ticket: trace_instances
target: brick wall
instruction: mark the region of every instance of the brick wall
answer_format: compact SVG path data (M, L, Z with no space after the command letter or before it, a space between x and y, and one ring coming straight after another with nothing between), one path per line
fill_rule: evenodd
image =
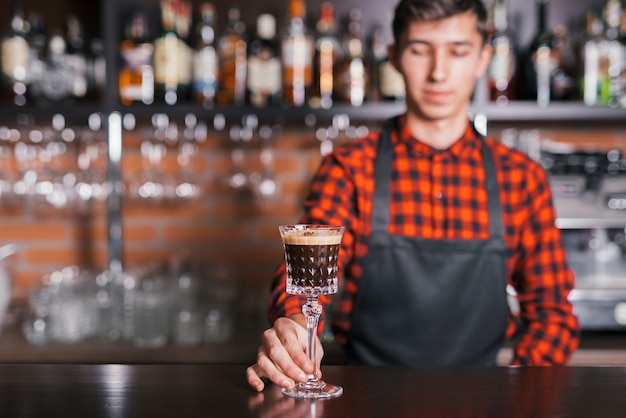
M309 133L293 130L274 138L272 167L278 189L272 199L261 206L255 195L252 183L237 190L226 182L233 172L231 157L232 143L225 135L213 132L197 144L199 152L190 159L201 192L199 198L181 201L155 201L148 199L133 199L125 195L122 211L123 258L125 266L130 267L152 262L168 262L173 256L186 255L210 265L224 267L244 285L265 287L283 254L276 225L295 221L300 213L300 205L313 172L320 162L319 142ZM9 265L14 279L15 295L21 295L27 289L38 286L43 275L69 264L98 269L105 268L108 260L106 207L104 201L93 201L85 210L55 209L46 204L21 201L14 205L0 205L0 243L16 243L19 251L9 259ZM151 134L148 130L140 128L125 134L122 167L125 183L130 185L140 180L142 169L141 142ZM262 172L258 137L242 145L246 175ZM168 146L167 152L159 167L161 180L176 177L178 166L176 160L177 146Z
M224 133L211 132L198 143L198 153L190 160L201 191L199 198L191 201L160 202L142 201L125 198L122 211L123 227L123 259L126 267L137 266L150 262L167 262L175 255L188 255L208 265L227 269L229 275L246 286L266 290L274 269L283 256L276 225L296 221L312 174L318 166L320 158L320 145L312 130L289 128L273 139L273 160L271 165L278 188L274 198L261 208L250 187L235 189L226 182L233 172L231 156L233 144ZM103 201L95 201L84 211L60 210L34 204L0 205L0 243L17 243L18 254L11 257L9 265L14 279L15 295L20 298L30 288L38 286L43 275L68 264L73 264L98 269L106 268L108 258L106 209ZM122 167L125 181L130 184L141 177L142 165L141 142L152 135L151 127L140 127L125 133ZM543 129L542 138L576 143L583 148L586 144L624 147L624 131L587 132ZM247 174L262 172L259 139L255 137L243 145L244 164ZM159 179L175 178L178 169L175 146L171 146L159 166L163 171ZM348 140L344 134L336 142L341 143Z

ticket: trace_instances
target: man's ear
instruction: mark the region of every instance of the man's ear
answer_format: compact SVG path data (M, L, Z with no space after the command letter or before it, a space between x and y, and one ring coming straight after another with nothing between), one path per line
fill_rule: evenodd
M493 48L490 44L486 43L482 48L481 52L480 50L479 64L477 67L476 79L480 78L486 71L490 63L493 53Z
M399 53L396 44L391 44L387 46L387 53L389 61L394 67L397 71L401 73L400 69L399 60Z

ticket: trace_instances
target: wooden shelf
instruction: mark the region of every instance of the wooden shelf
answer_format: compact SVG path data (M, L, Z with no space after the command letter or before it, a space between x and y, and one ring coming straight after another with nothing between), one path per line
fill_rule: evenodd
M546 107L539 107L533 102L512 102L506 105L500 106L494 104L480 105L474 105L470 108L473 114L484 114L490 122L545 122L564 123L568 124L575 123L586 123L613 122L622 123L626 128L626 108L613 108L602 106L587 106L581 103L573 102L556 102Z
M230 120L239 120L246 115L255 114L262 120L302 124L307 116L311 115L318 119L332 119L334 115L345 114L357 121L378 121L402 113L405 107L403 103L369 103L359 107L340 104L328 109L322 109L307 107L290 108L276 107L257 108L250 106L205 108L200 105L182 103L174 106L162 105L103 106L96 103L34 107L0 106L0 121L7 123L26 123L33 120L40 122L60 114L73 121L86 121L91 114L116 112L133 114L137 117L146 119L157 113L164 113L173 118L183 118L190 113L200 118L210 119L219 114ZM484 115L488 122L499 123L509 122L569 124L576 123L596 124L603 123L619 123L626 128L626 109L595 106L591 107L580 103L558 102L544 108L538 106L532 102L512 102L502 106L491 104L472 104L470 111L471 115Z

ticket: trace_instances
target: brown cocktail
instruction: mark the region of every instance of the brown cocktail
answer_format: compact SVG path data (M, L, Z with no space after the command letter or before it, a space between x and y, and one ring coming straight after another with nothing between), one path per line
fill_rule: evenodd
M327 294L336 293L338 289L337 280L337 266L339 250L342 235L338 233L330 234L326 228L288 229L282 235L285 253L288 280L287 281L287 292L291 294L309 294L313 292L317 294Z
M343 235L344 227L340 226L310 225L287 225L279 227L284 248L287 274L286 287L287 293L297 295L306 295L306 301L301 308L306 319L308 336L307 352L310 360L315 361L315 340L319 321L323 308L318 302L318 296L322 294L332 294L338 292L338 259L341 240ZM291 390L283 389L284 394L292 397L304 399L325 399L340 396L343 392L343 387L328 384L317 378L314 374L310 374L307 381L299 383Z

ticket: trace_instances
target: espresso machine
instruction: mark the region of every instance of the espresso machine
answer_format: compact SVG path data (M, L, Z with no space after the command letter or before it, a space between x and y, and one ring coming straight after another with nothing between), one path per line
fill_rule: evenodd
M557 225L560 229L569 264L576 276L575 288L569 295L583 330L626 330L626 162L620 150L559 152L541 150L540 160L549 175L557 217Z

